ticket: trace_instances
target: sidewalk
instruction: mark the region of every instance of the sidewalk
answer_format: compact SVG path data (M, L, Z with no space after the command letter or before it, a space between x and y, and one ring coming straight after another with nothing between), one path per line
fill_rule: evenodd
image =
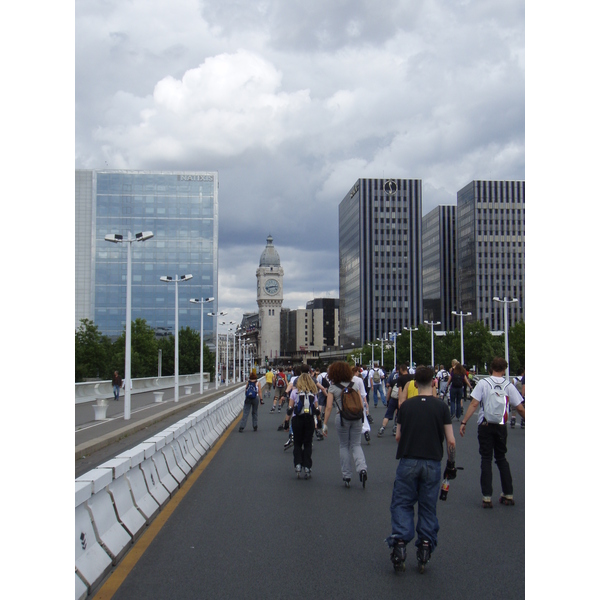
M176 416L176 421L183 417L182 412L187 411L189 414L244 384L240 383L231 384L227 386L221 384L217 390L205 388L203 395L199 394L199 384L194 386L198 390L189 395L183 394L183 385L180 391L179 402L175 404L173 387L165 390L164 400L158 403L154 401L153 392L145 392L131 396L131 417L128 421L123 420L124 408L124 399L122 395L119 401L109 400L109 407L106 421L95 421L92 403L77 404L75 408L75 461L91 455L139 432L144 431L156 424L161 424L159 430L169 426L164 423L165 419ZM151 437L152 433L146 432L145 437Z

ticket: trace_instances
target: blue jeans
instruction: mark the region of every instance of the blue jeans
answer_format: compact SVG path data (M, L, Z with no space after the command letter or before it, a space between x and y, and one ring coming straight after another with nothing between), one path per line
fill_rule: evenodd
M460 419L462 412L461 402L463 395L463 388L450 387L450 410L451 416L456 416L457 419Z
M117 400L119 399L120 389L118 385L113 385L113 389L114 399Z
M373 386L373 398L374 404L376 407L378 403L378 399L377 395L379 394L381 399L382 404L386 405L385 395L384 394L381 383L374 383Z
M439 530L439 524L436 514L437 500L440 487L441 475L441 462L431 460L403 458L399 462L397 469L390 509L392 525L392 534L386 540L390 548L400 539L407 544L413 539L415 534L414 515L414 505L418 503L418 514L416 527L417 539L415 545L420 546L423 540L428 540L431 545L431 553L437 545L437 534Z
M244 402L242 419L240 423L240 429L244 429L251 411L252 414L252 419L253 427L257 427L258 423L258 415L259 397L257 397L248 402L246 401Z

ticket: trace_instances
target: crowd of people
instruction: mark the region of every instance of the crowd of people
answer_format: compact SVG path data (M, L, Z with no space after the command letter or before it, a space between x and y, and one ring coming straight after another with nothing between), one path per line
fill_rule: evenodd
M377 362L367 368L341 361L332 362L325 372L305 364L285 370L281 368L267 369L263 390L254 371L246 384L246 399L239 431L243 431L251 413L254 431L258 430L258 406L273 397L270 413L285 413L279 429L289 432L283 451L292 448L294 470L299 478L311 479L313 465L312 452L313 438L322 441L329 437L329 421L334 423L339 445L340 465L343 485L349 487L355 473L363 488L367 486L368 468L361 440L369 444L372 419L369 409L370 398L376 408L380 402L386 410L376 436L383 437L390 421L397 445L396 458L398 462L390 507L392 533L386 538L395 570L404 570L407 545L416 537L417 558L421 573L436 547L439 528L436 512L440 483L456 478L456 443L452 425L453 419L460 422L459 434L463 438L469 420L476 411L481 471L480 482L483 508L492 508L492 459L496 461L500 474L502 492L499 502L505 505L514 505L512 477L506 456L507 426L515 427L515 410L520 416L524 428L525 375L523 370L512 381L505 377L508 366L504 358L495 358L490 365L490 376L475 380L466 367L454 359L448 372L443 365L410 367L398 363L388 375ZM442 462L445 450L447 461L442 473Z

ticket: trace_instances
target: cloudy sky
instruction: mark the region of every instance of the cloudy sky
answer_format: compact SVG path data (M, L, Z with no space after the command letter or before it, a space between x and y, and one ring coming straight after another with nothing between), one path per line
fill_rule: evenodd
M525 179L525 0L218 0L88 0L75 2L75 162L77 168L218 170L220 183L219 307L238 321L244 311L256 311L255 271L268 234L272 234L284 268L284 306L297 309L313 297L338 296L338 204L359 177L422 178L424 215L439 204L456 204L456 192L473 179Z

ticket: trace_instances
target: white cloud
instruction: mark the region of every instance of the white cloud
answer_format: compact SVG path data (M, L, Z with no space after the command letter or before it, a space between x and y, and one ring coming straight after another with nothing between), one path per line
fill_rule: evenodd
M337 205L359 177L406 177L423 179L423 212L441 203L455 203L456 192L473 179L524 179L524 0L484 0L449 3L438 0L411 3L383 0L351 0L339 3L308 0L300 4L276 0L264 0L257 4L228 0L109 3L93 0L77 5L77 166L126 168L219 170L220 185L220 304L256 310L255 272L267 235L272 232L286 272L286 299L303 304L315 293L337 293Z

